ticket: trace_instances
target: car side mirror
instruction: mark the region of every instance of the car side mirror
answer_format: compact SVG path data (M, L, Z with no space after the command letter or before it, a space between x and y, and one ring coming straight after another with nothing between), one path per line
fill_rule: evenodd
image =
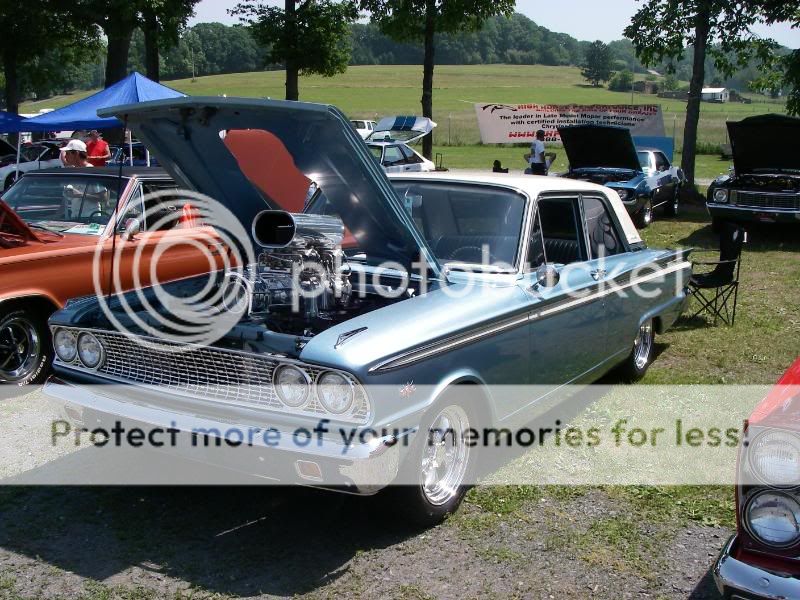
M560 280L560 274L554 265L545 263L539 266L536 272L536 285L547 288L556 286Z
M138 218L128 218L124 223L122 234L123 240L128 241L132 241L137 234L141 232L141 225Z

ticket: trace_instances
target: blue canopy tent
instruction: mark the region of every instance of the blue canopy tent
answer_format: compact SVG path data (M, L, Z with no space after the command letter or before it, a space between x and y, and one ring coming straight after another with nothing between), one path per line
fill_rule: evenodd
M151 80L137 72L133 72L128 77L105 89L74 103L53 111L28 119L26 123L27 131L52 131L122 127L123 123L114 117L102 118L97 116L98 109L128 104L156 100L182 97L186 95Z
M102 118L97 116L97 111L102 108L155 100L184 97L185 94L151 80L137 72L133 72L126 78L107 88L76 102L58 109L26 120L24 126L26 131L52 131L124 127L123 123L114 117ZM129 135L128 140L131 165L133 161L132 141Z
M0 110L0 133L17 133L23 131L29 131L24 128L27 121L27 119L18 115Z

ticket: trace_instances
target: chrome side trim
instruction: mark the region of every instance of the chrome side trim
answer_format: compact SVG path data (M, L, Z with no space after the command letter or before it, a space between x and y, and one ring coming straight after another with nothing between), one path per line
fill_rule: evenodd
M519 326L557 314L578 306L589 303L607 296L675 272L691 269L691 263L683 259L681 253L677 259L673 258L662 267L648 274L620 283L605 281L586 289L579 297L555 302L522 316L512 317L491 325L482 324L473 330L416 348L396 355L370 368L368 372L383 372L406 366L427 358L446 352Z
M446 352L456 348L525 324L528 322L529 317L527 313L523 315L504 320L492 325L481 327L475 330L423 346L414 350L399 354L370 368L369 372L387 371L414 363L434 355Z

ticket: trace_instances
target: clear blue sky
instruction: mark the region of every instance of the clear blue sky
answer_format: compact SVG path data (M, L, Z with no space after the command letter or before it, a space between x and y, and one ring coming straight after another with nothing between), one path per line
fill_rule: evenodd
M638 3L634 0L518 0L516 10L532 19L538 24L556 32L566 33L580 40L594 40L599 39L607 42L622 38L622 31L636 10ZM196 9L196 16L190 23L217 21L230 24L238 21L227 14L227 9L237 5L237 0L201 0ZM800 48L800 30L782 24L770 27L759 27L755 32L760 35L772 37L781 44L793 48ZM283 4L282 1L270 0L269 4Z

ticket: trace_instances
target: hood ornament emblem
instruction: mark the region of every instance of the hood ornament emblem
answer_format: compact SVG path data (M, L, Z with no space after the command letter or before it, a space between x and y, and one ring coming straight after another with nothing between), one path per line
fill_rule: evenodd
M343 345L352 338L362 332L367 330L367 327L363 327L356 329L343 333L339 335L333 349L337 349Z

